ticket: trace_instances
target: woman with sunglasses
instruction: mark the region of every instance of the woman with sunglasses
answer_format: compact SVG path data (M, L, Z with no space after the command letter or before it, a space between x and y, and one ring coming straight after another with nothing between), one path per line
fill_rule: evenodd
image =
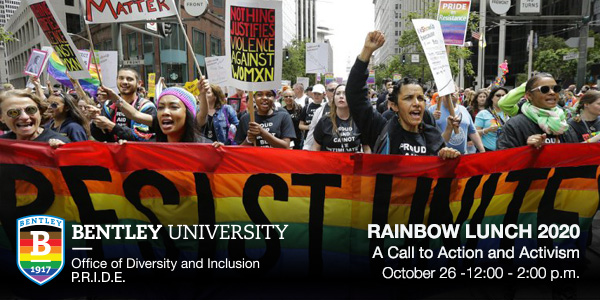
M593 90L588 90L577 103L575 114L578 116L569 120L568 123L570 127L570 132L577 138L578 142L594 143L600 141L600 92Z
M354 153L359 152L370 153L370 147L361 141L361 135L356 124L353 120L346 99L346 85L339 85L334 89L333 96L331 103L331 110L329 116L322 117L318 122L314 130L314 138L313 151L324 151L348 153Z
M293 144L293 149L302 149L302 145L301 132L299 126L300 121L299 117L302 110L302 106L295 101L295 97L294 90L288 89L282 93L283 105L284 110L287 111L291 118L296 136L296 138L292 140Z
M482 139L483 144L486 151L492 151L496 150L496 145L499 132L509 118L498 106L498 101L508 93L507 89L503 87L494 87L485 100L484 105L484 109L478 113L475 119L475 125L478 132ZM479 95L485 95L484 93Z
M274 110L273 103L277 94L276 90L267 90L265 91L258 91L254 93L254 101L256 108L254 114L255 122L250 122L250 115L246 114L241 117L235 140L238 145L279 148L290 149L290 141L296 137L292 120L289 114L282 110Z
M48 97L49 110L52 115L52 119L49 123L45 125L45 128L54 131L67 137L73 142L86 141L90 135L90 123L85 115L75 103L75 99L71 95L60 92L56 92Z
M42 115L46 112L46 108L42 103L40 98L35 95L24 90L11 90L0 94L0 122L12 132L0 136L0 138L18 140L25 140L43 142L48 142L51 146L55 148L65 143L70 143L69 139L51 130L46 130L40 126L42 119Z
M569 128L564 111L558 107L559 94L562 89L550 74L544 73L539 73L530 79L523 85L509 93L499 101L499 107L512 116L506 123L498 137L497 145L497 149L508 149L527 145L531 145L539 149L545 144L561 143L568 142L576 142L572 135L566 134ZM523 95L528 100L520 106L517 104Z

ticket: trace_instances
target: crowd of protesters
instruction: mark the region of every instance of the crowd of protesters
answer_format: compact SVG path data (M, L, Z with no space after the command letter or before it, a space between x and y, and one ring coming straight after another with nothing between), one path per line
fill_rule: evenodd
M66 143L90 140L101 142L166 142L211 143L216 147L234 145L320 151L413 155L435 155L448 159L468 154L525 146L541 147L545 144L560 143L591 143L600 141L600 93L595 87L584 86L578 93L573 85L564 90L549 73L539 73L517 88L491 87L478 90L468 89L441 96L432 88L426 88L417 80L405 78L395 82L386 78L379 94L367 85L369 59L385 42L384 34L376 31L368 34L363 48L350 72L346 86L334 82L306 87L300 83L277 90L267 90L250 93L237 89L227 97L222 88L202 77L198 84L199 95L194 95L180 87L166 87L161 79L156 87L156 97L148 98L136 70L128 68L119 69L116 91L101 85L94 98L83 90L76 80L71 80L73 88L41 84L37 78L30 78L33 88L18 90L5 83L0 94L1 138L47 142L54 148Z

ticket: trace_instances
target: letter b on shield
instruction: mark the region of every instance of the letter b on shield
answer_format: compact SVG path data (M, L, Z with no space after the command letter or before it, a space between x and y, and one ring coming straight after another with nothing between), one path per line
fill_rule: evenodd
M64 264L64 229L65 223L64 219L45 215L38 215L24 217L17 220L17 264L20 270L26 277L39 285L43 285L59 274L63 268Z

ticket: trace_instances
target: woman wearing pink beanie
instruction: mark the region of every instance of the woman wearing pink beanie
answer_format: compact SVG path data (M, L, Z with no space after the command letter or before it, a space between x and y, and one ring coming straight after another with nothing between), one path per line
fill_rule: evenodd
M156 133L156 142L205 142L205 139L201 135L195 121L196 113L197 109L195 96L189 92L181 88L175 87L164 89L156 101L157 112L156 117L142 113L137 110L109 89L104 88L108 95L108 98L114 101L119 109L129 118L136 122L150 126Z

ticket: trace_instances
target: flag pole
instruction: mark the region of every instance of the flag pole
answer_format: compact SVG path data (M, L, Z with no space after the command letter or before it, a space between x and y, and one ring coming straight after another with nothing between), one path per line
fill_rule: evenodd
M93 40L89 26L89 24L84 19L84 26L85 26L88 37L88 41L90 45L90 52L91 50L90 56L96 68L97 74L98 72L99 86L103 86L101 73L95 57L95 50L93 44ZM80 2L79 8L81 15L85 17L85 12Z
M194 53L193 48L186 31L179 13L179 8L175 0L172 0L178 21L178 22L183 33L189 50L192 55L193 59L199 75L201 77L203 76L202 72L196 57Z

